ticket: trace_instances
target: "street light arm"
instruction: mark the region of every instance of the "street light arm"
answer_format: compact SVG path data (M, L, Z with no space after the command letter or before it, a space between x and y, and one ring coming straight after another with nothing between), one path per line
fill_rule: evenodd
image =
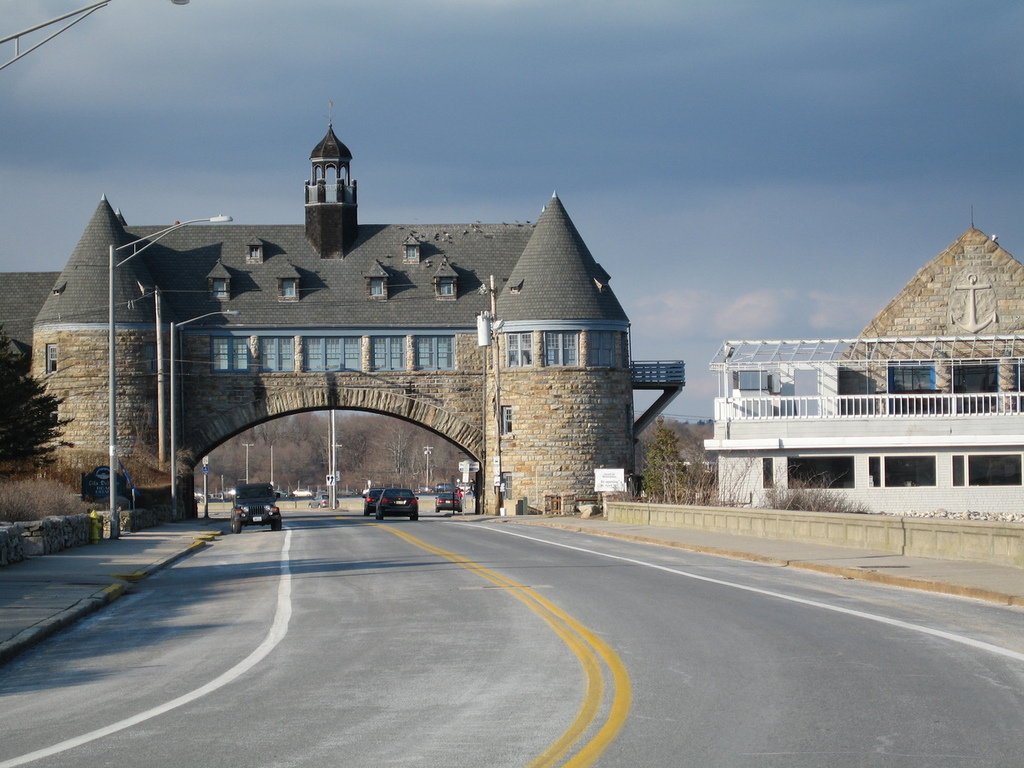
M198 223L225 223L233 221L232 216L218 215L218 216L194 219L182 222L178 222L162 230L160 230L148 236L139 238L116 248L113 250L120 250L137 244L144 241L148 241L146 245L134 251L131 255L116 263L117 267L121 266L153 245L169 233L186 226Z
M4 69L51 40L79 22L83 20L96 11L107 6L111 0L101 0L73 11L66 13L17 33L0 39L0 44L15 41L15 56L0 66L0 70ZM20 51L20 38L31 33L73 17L77 17L60 29L24 51ZM174 5L187 5L189 0L171 0Z

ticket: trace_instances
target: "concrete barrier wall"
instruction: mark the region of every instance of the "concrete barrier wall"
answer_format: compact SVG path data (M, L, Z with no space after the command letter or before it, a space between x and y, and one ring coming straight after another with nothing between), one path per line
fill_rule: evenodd
M608 502L605 515L609 521L631 524L682 528L778 540L873 550L926 558L976 561L1024 568L1024 525L977 521L958 521L876 515L800 512L740 508Z

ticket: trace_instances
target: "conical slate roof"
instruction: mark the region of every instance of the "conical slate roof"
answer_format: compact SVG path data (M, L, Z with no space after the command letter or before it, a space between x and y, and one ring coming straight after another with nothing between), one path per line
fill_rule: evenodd
M505 321L572 320L603 320L628 323L628 319L610 287L608 274L595 261L557 196L553 195L538 220L534 231L497 300L497 315Z
M338 139L333 130L333 126L329 126L327 133L324 137L312 151L310 155L310 160L329 159L352 160L352 155L348 148Z
M104 197L100 202L77 245L36 318L36 325L52 323L106 323L108 319L108 301L109 247L117 247L131 240L127 235L117 214ZM116 268L114 289L118 323L143 323L152 325L154 321L153 301L149 300L139 301L141 293L139 286L153 287L155 283L141 256ZM120 262L130 255L131 249L115 252L115 260Z

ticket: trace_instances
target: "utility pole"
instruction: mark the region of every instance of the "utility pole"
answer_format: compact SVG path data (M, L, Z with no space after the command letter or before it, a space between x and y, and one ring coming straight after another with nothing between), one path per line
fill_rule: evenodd
M495 502L491 506L494 514L502 514L503 509L501 433L501 397L500 374L500 353L498 341L498 331L502 324L496 317L496 292L494 275L490 275L489 285L481 288L481 293L485 291L489 293L490 303L490 312L484 311L478 318L478 345L491 347L491 365L494 377L493 414L495 433L495 452L493 458L493 482ZM486 441L486 427L487 415L485 406L484 413L483 438L485 454L487 450ZM484 397L486 401L486 376L487 358L484 354Z

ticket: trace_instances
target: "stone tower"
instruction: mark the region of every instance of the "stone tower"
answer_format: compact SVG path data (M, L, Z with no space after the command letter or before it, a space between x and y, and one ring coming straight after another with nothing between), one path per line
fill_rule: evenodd
M552 196L539 218L535 230L496 301L501 372L498 402L499 416L488 430L489 453L493 456L497 447L493 433L500 430L501 471L510 478L506 505L525 497L531 507L550 510L554 500L571 488L579 497L593 494L594 468L633 468L632 391L627 317L609 285L609 276L594 259L556 194Z
M331 125L327 133L310 154L311 168L311 178L306 182L305 205L305 228L307 240L322 259L344 258L355 240L358 226L357 211L357 184L350 176L351 153L335 134Z

